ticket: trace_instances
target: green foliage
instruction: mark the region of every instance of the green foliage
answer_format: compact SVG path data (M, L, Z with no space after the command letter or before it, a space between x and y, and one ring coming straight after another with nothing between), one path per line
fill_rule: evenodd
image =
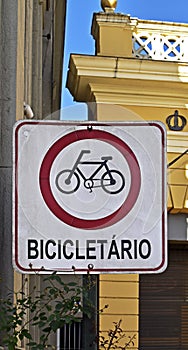
M127 337L126 334L121 327L121 324L122 320L117 321L119 322L113 322L114 328L109 330L107 334L107 337L101 334L105 332L99 332L101 333L99 337L99 348L100 350L104 349L108 350L115 349L125 350L130 348L130 346L134 346L134 339L136 338L136 334L131 337ZM128 338L127 340L124 338Z
M41 350L45 348L52 348L48 341L50 335L55 332L65 324L70 324L74 321L79 322L79 317L77 317L79 312L90 313L92 306L88 303L88 307L86 311L83 308L81 301L81 297L87 292L78 284L74 282L64 283L60 277L55 273L45 278L46 288L42 291L37 291L35 286L29 295L23 291L25 288L17 292L12 293L6 300L0 300L0 331L3 335L3 342L2 346L7 346L8 350L14 350L22 340L26 339L31 350ZM35 341L32 336L32 328L35 326L40 329L40 337L39 341ZM28 285L28 280L26 278L24 287ZM12 304L12 297L14 298L14 302Z
M65 325L80 321L79 315L80 311L90 319L95 311L101 313L109 306L105 305L103 309L97 311L90 302L90 292L94 283L88 274L87 287L83 287L74 282L66 283L62 280L60 276L54 273L44 279L46 286L43 291L37 291L35 285L29 295L24 291L28 289L28 281L26 278L20 291L11 293L6 299L0 300L0 331L3 335L1 346L7 346L8 350L15 350L21 341L26 340L26 344L33 350L53 349L54 347L49 342L49 336ZM127 337L121 326L121 320L118 322L113 322L114 329L110 329L105 337L101 332L98 338L99 350L109 350L116 349L125 350L134 345L135 334L131 337ZM37 327L40 331L40 336L39 340L33 339L32 332L33 327ZM84 297L84 306L81 302Z

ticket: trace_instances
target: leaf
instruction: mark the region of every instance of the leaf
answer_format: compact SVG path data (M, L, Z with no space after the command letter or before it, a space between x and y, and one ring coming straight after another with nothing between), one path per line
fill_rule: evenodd
M28 330L27 329L23 329L21 332L21 333L24 337L28 339L32 339L32 337Z
M32 342L34 341L27 343L27 346L36 346L37 345L36 342Z
M45 307L46 307L47 311L51 311L52 310L52 306L47 304Z
M58 327L59 329L60 323L56 321L52 321L50 325L52 330L55 332L56 330L57 332Z
M49 333L51 331L51 327L47 327L42 330L42 331L46 333Z
M60 302L56 304L55 308L58 312L59 311L63 308L63 303L60 303Z
M19 335L19 339L22 341L24 337L22 333L20 334Z
M75 282L70 282L69 281L68 286L75 286L73 287L77 286L77 283Z

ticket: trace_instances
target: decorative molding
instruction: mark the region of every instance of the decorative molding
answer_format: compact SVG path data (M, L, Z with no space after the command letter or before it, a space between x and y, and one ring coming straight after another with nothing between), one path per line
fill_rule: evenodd
M183 132L167 131L167 152L172 153L183 153L187 148L188 150L188 132Z

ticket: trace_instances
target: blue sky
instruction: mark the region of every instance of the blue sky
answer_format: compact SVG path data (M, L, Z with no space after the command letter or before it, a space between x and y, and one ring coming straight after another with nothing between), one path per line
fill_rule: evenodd
M102 11L100 4L100 0L67 0L67 13L66 30L65 51L65 55L63 73L63 86L62 93L63 107L68 107L73 105L73 98L65 87L66 78L70 53L90 54L94 54L94 41L90 33L93 13ZM137 17L141 19L158 20L175 22L188 23L188 0L118 0L116 11L121 13L128 14L132 17Z

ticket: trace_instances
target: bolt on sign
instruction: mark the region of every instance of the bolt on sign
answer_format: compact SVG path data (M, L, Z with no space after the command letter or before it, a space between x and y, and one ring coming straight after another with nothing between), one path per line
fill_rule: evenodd
M163 271L167 264L166 209L166 135L164 125L155 121L147 122L103 123L47 121L25 121L17 122L14 128L14 154L13 219L13 262L16 269L23 273L58 271L62 273L157 273Z

